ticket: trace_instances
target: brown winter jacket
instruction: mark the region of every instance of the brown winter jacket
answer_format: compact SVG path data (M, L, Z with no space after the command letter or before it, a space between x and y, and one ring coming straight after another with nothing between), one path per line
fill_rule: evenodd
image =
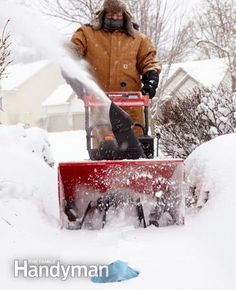
M100 29L94 29L92 25L85 25L78 29L73 35L72 40L81 55L88 61L91 66L91 71L104 91L118 91L122 90L120 83L125 81L127 85L126 90L129 91L139 91L141 88L140 74L141 75L150 70L161 71L161 65L156 58L156 50L148 38L135 29L133 37L127 32L118 30L111 32Z

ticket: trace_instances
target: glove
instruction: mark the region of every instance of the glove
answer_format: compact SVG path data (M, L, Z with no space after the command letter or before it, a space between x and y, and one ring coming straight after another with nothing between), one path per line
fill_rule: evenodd
M142 94L145 95L149 95L150 99L151 99L155 96L156 90L158 86L159 80L159 75L157 71L151 70L152 71L147 71L147 72L143 74L142 79L143 86L141 90Z

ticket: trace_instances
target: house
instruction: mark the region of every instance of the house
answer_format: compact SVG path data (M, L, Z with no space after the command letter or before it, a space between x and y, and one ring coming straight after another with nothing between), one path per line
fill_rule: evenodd
M77 97L71 88L68 84L62 84L57 87L55 91L42 103L42 107L44 108L46 113L45 124L45 128L49 131L59 131L76 130L80 130L85 128L85 113L84 104L82 100Z
M65 81L62 79L59 68L55 65L50 63L46 60L41 60L33 63L15 64L7 67L8 78L4 78L0 80L0 98L2 98L0 114L0 122L7 125L12 125L18 123L23 123L29 126L37 126L44 127L44 120L46 116L46 113L44 109L41 105L44 100L61 84Z
M182 97L189 91L196 87L209 88L209 89L218 88L222 85L231 88L231 78L229 70L227 65L224 59L209 59L207 60L193 61L189 62L173 64L170 69L167 80L164 84L162 91L162 97L169 96L169 97L174 96Z
M22 123L29 127L36 126L43 128L50 131L58 131L84 129L84 109L83 102L77 98L71 88L65 82L61 75L60 68L56 65L51 63L46 60L42 60L31 63L15 64L7 67L8 78L0 79L0 123L8 125L13 125L18 123Z
M0 95L0 111L3 111L2 103L2 99L3 99Z

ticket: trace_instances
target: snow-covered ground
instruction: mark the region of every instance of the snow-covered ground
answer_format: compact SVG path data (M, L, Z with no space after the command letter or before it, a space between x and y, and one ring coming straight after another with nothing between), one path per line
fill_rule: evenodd
M45 161L42 152L47 148L45 136L35 128L33 132L25 130L21 127L8 127L0 126L0 230L1 234L0 243L0 288L4 290L39 289L43 287L47 289L127 289L132 290L143 289L220 290L233 290L236 286L236 269L235 265L236 257L235 247L236 241L236 182L235 174L236 154L236 134L219 137L199 147L186 161L186 173L189 185L197 187L196 192L204 198L204 192L209 191L210 200L202 210L188 213L185 226L161 228L150 227L146 229L120 228L106 228L100 231L76 231L60 230L58 212L56 166L52 169ZM86 278L72 279L63 282L59 279L34 279L14 278L13 263L14 259L48 260L52 261L59 260L67 264L71 263L82 264L107 264L119 259L126 261L134 268L140 271L139 277L125 282L110 284L94 284ZM85 132L74 132L52 133L48 135L56 165L60 161L82 160L88 158L85 146Z

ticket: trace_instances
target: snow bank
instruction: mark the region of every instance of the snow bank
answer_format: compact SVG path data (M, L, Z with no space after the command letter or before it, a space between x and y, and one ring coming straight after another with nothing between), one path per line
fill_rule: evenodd
M0 125L0 146L3 155L4 150L7 148L14 151L16 150L22 150L27 153L32 153L29 155L34 155L44 160L48 165L52 166L54 162L51 150L50 149L50 144L46 132L40 128L34 127L26 129L25 130L24 125L20 124L13 126L8 126Z
M186 167L187 183L189 187L196 187L195 191L198 197L198 206L203 208L191 221L191 226L196 235L200 239L205 241L205 245L209 250L209 255L217 257L218 264L220 262L229 276L234 278L234 286L236 286L235 273L235 269L236 253L235 249L236 241L236 171L235 167L236 163L236 134L228 134L216 138L198 147L187 159L185 163ZM204 205L207 194L210 200Z
M213 215L214 211L220 212L225 215L228 215L229 221L235 215L236 203L236 197L235 193L236 187L236 175L235 171L236 157L236 134L228 134L216 138L200 146L189 156L185 162L186 167L187 181L188 186L195 189L195 193L198 197L198 202L197 206L202 207L207 194L210 200L206 207L211 207L211 215ZM226 222L223 218L221 222Z
M23 200L30 200L35 204L36 202L40 209L38 210L39 214L43 213L55 219L58 215L54 197L56 192L56 188L53 181L56 177L55 171L49 166L53 164L53 158L50 150L50 146L45 132L38 128L24 129L23 125L9 126L0 125L0 204L4 209L0 211L2 219L0 222L5 221L4 214L5 212L7 215L7 207L2 205L7 201L7 204L13 200L18 200L19 203Z

